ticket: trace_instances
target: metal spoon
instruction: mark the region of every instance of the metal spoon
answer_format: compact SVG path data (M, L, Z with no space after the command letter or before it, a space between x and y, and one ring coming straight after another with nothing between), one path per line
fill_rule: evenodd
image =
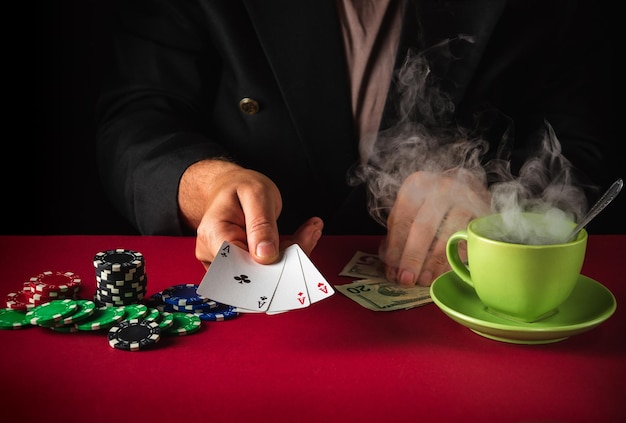
M619 194L623 186L623 180L621 179L616 180L587 213L580 222L569 235L566 242L573 240L580 230L581 230L594 218Z

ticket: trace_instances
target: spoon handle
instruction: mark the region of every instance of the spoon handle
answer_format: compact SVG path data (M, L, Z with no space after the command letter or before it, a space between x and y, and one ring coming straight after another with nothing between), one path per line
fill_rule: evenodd
M620 179L616 180L594 205L584 217L582 221L578 224L570 234L567 240L567 242L571 241L583 227L584 227L594 218L618 195L621 190L623 186L623 181L620 177Z

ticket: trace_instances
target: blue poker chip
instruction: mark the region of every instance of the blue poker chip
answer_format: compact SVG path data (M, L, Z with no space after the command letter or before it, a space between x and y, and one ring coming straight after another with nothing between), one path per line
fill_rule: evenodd
M203 304L211 301L210 299L197 293L198 284L177 284L169 287L161 291L161 298L166 303L175 306L186 306Z
M154 308L156 308L160 311L173 312L196 313L201 313L214 311L214 309L218 307L219 303L211 300L210 302L201 304L194 305L180 306L164 303L154 305Z
M181 306L177 305L166 304L167 306L175 311L183 312L198 313L209 311L211 311L217 307L218 307L219 303L210 299L208 302L200 304L194 304Z
M215 308L210 311L199 313L192 313L197 316L202 320L205 321L224 321L231 320L238 317L240 314L235 307L229 305L221 304Z

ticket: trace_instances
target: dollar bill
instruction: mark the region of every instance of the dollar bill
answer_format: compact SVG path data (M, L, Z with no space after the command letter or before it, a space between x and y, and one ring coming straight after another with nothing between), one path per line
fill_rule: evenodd
M366 253L361 251L357 251L349 262L338 275L359 278L385 278L384 264L376 254Z
M396 283L380 279L366 279L358 280L348 284L334 286L340 292L364 307L374 311L389 311L414 308L432 302L430 295L430 288L422 286L407 287L402 287Z
M357 251L349 262L338 275L351 277L360 279L348 284L334 286L337 290L364 307L376 311L390 311L402 309L408 309L432 302L429 287L418 286L407 288L386 279L385 275L384 264L376 254Z

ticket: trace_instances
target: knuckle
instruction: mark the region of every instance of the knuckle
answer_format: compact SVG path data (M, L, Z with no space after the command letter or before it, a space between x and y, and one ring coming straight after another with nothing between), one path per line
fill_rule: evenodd
M272 232L274 228L274 224L265 217L258 217L254 218L246 224L246 232L251 233L268 233Z

